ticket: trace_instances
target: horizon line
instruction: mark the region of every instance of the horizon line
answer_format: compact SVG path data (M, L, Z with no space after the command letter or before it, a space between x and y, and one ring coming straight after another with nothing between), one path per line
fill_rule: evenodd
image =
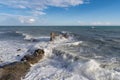
M3 27L6 26L120 26L120 25L0 25L0 27L3 26Z

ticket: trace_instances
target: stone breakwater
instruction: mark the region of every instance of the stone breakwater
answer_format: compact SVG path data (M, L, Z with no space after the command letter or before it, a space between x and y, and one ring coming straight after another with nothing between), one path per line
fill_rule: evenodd
M35 50L33 54L29 55L25 55L21 60L22 61L16 62L14 62L0 67L0 80L21 80L21 77L24 77L25 75L29 70L31 66L29 65L34 64L36 63L44 57L44 50L40 49L36 49L38 50Z

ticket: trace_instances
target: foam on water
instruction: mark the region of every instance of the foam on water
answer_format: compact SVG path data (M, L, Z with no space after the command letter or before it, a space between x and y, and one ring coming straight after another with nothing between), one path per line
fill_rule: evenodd
M38 41L36 40L41 41L49 41L50 37L49 39L49 36L39 36L41 37L37 36L34 36L27 33L22 32L18 31L15 32L18 34L22 34L20 35L24 36L24 40L31 40L31 41L35 40Z
M24 57L22 56L26 54L24 53L28 50L27 47L31 44L25 45L27 44L21 44L14 41L8 41L10 42L6 41L0 41L0 61L1 59L0 65L7 64L15 61L19 61L21 57ZM20 51L16 51L19 49L22 49ZM18 55L19 55L19 56L18 57Z
M35 38L33 36L26 33L20 32L21 31L16 31L16 33L21 34L23 36L24 36L25 41L26 40L29 40Z
M6 33L4 32L0 32L0 34Z
M68 39L59 40L59 38L57 38L56 41L52 42L46 42L48 43L43 42L35 45L34 47L37 48L41 48L45 50L46 57L41 61L38 64L34 65L28 73L23 80L55 80L120 80L119 78L120 74L119 72L112 70L106 69L102 67L101 68L101 63L96 61L97 60L91 59L87 59L82 61L78 59L77 62L75 59L74 61L75 55L68 52L67 53L62 50L63 49L59 47L64 45L71 46L77 46L83 43L81 42L83 41L78 42L72 41L74 42L70 42L71 38L70 40Z

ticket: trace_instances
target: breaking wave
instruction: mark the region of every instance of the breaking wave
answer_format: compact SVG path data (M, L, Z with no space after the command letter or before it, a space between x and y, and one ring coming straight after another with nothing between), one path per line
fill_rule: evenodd
M60 36L52 42L41 42L35 45L34 48L41 48L45 50L46 57L45 58L45 59L40 62L32 67L30 72L28 72L28 73L23 80L31 80L29 79L36 80L56 80L77 80L120 80L119 78L120 74L119 70L120 64L119 66L119 61L113 61L117 59L115 58L116 59L107 58L102 55L96 55L98 54L94 52L94 49L89 49L89 45L91 47L97 47L94 45L90 45L88 42L84 41L73 40L73 36L67 39L61 38L61 36ZM87 48L89 50L86 52ZM88 51L92 51L90 52L88 54Z
M41 40L39 39L45 40L49 40L49 36L44 36L36 37L32 35L25 33L17 31L16 30L16 34L21 34L24 38L24 40Z

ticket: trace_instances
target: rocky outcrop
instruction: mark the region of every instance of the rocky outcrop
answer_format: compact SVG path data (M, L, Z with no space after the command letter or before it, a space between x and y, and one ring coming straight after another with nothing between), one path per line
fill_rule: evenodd
M54 32L51 32L50 35L50 41L53 41L54 40L57 35L58 37L58 34Z
M51 32L50 35L50 41L52 41L58 36L65 37L63 38L68 38L70 36L66 33L59 33Z
M15 62L7 65L3 65L5 66L0 67L0 80L21 80L21 77L25 76L26 72L28 72L29 68L30 68L30 64L26 62Z
M5 65L0 67L0 80L21 80L21 77L24 77L25 75L29 70L31 66L29 65L31 64L35 64L36 63L43 58L44 54L44 50L40 49L36 49L38 50L35 50L33 54L29 55L25 55L21 60L22 61L17 62L14 62L10 64Z
M39 40L38 39L30 38L31 39L26 39L26 41L33 42L39 42Z
M30 64L34 64L38 62L39 60L43 58L44 54L44 50L40 49L37 49L37 51L36 49L32 55L25 55L21 60L21 61L26 62L28 62Z

